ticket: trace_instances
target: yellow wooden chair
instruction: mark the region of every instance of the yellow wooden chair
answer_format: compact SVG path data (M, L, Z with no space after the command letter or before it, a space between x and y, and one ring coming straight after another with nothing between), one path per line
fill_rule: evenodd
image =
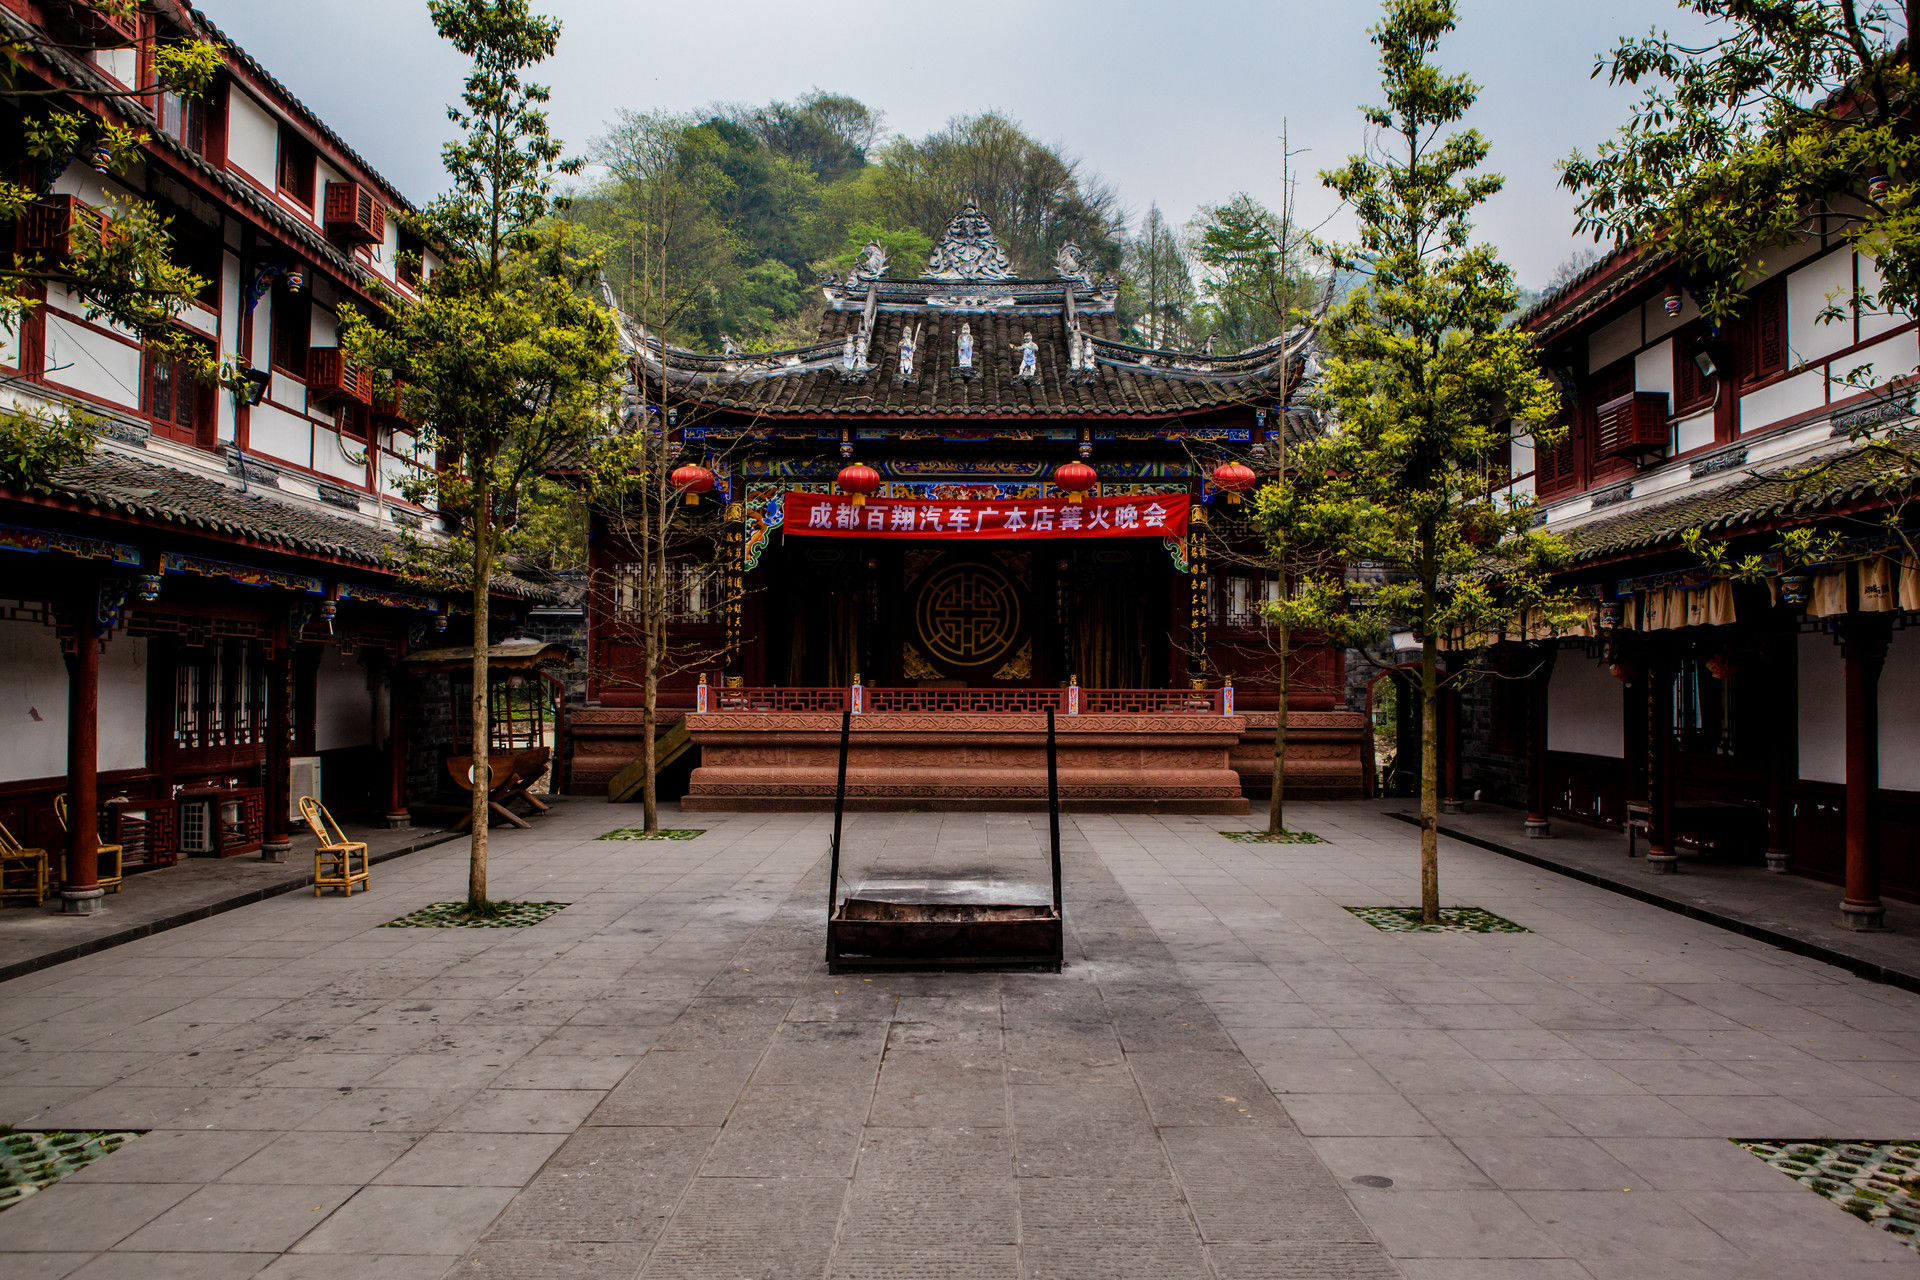
M31 899L36 907L45 901L48 889L48 854L44 849L23 847L4 825L0 823L0 903L12 899Z
M97 843L97 880L100 888L116 893L120 891L123 879L123 846L118 843ZM66 795L62 793L55 796L54 810L63 832L68 830L68 808Z
M302 796L298 802L300 811L316 838L314 882L315 896L320 896L323 887L340 887L349 897L355 884L370 888L368 848L365 842L349 841L323 805L312 796Z

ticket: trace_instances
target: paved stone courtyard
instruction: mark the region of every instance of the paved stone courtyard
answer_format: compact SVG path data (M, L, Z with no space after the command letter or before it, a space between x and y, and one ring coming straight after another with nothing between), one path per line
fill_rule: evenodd
M0 984L0 1125L150 1131L0 1215L0 1270L12 1280L46 1277L634 1277L815 1278L1384 1277L1534 1280L1907 1275L1920 1263L1913 1250L1776 1171L1727 1139L1920 1139L1920 998L1468 845L1444 844L1444 898L1516 920L1529 934L1384 934L1343 908L1412 902L1418 878L1411 830L1362 806L1292 805L1288 817L1329 843L1270 847L1221 839L1222 819L1082 816L1065 821L1069 966L1063 974L828 976L822 963L827 817L791 815L671 819L714 829L693 842L594 841L632 811L579 801L493 843L495 896L571 902L532 929L379 929L383 922L464 891L464 846L451 844L376 867L369 895L280 897ZM850 817L848 845L884 866L1039 847L1044 816L875 814Z

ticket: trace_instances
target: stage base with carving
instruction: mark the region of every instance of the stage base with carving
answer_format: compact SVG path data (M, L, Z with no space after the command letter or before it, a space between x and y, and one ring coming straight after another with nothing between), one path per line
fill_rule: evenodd
M1291 800L1356 800L1363 796L1363 753L1365 715L1358 712L1293 710L1289 715L1285 767L1286 799ZM1244 795L1262 799L1270 798L1272 787L1272 760L1277 714L1271 711L1240 712L1246 726L1231 754L1230 765L1238 773Z
M590 707L573 709L568 716L572 755L568 778L568 794L605 797L609 782L641 756L645 745L644 712L641 707ZM664 737L687 713L682 709L661 708L657 713L656 734Z
M854 717L847 789L848 809L874 811L1045 810L1047 802L1044 715L1025 713L870 713ZM1241 716L1170 714L1107 714L1058 718L1059 792L1063 808L1073 811L1245 814L1249 807L1228 758L1246 725ZM831 810L835 791L840 716L833 712L726 712L688 716L689 730L702 755L681 809L692 812L783 812Z

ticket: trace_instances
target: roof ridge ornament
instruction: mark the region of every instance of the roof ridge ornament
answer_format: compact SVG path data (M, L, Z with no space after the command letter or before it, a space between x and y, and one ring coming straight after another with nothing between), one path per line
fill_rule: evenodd
M889 264L889 254L877 240L871 240L861 251L860 258L847 277L846 284L850 287L879 279L884 275Z
M1084 287L1092 287L1093 265L1078 245L1072 242L1065 242L1057 251L1054 262L1055 273L1061 279L1077 281Z
M1002 280L1012 278L1012 269L990 225L973 199L969 198L961 211L950 220L942 237L929 257L923 279L946 280Z

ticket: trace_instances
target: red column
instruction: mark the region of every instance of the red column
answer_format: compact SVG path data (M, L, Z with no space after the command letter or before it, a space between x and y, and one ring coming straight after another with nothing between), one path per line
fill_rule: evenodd
M385 823L389 829L406 829L411 827L407 789L407 765L404 705L404 682L397 658L389 667L389 753L390 757L389 798Z
M1461 761L1461 696L1458 682L1460 675L1457 663L1448 660L1442 670L1447 682L1441 694L1443 745L1443 784L1441 810L1445 813L1460 813L1463 807L1460 783Z
M1649 650L1647 668L1648 692L1648 789L1649 811L1647 871L1658 874L1670 874L1678 871L1678 857L1674 850L1672 803L1673 797L1672 773L1674 752L1674 720L1673 689L1676 672L1672 661Z
M1849 618L1843 637L1845 724L1845 896L1840 907L1840 924L1855 930L1883 929L1885 910L1879 896L1878 761L1878 682L1888 646L1888 626L1876 617Z
M290 850L289 814L290 759L289 742L292 669L290 633L284 616L277 621L269 658L266 759L264 783L266 815L261 857L264 861L283 861Z
M69 678L68 727L68 826L64 882L61 892L61 910L66 913L91 914L99 908L103 893L98 884L97 775L98 749L98 679L101 641L94 635L94 615L98 587L92 583L81 608L74 611L75 633L73 652L68 659Z
M1789 790L1796 771L1797 727L1795 699L1785 699L1769 719L1769 736L1767 742L1767 835L1765 855L1767 871L1786 874L1792 868L1788 822ZM1796 690L1795 634L1771 636L1767 648L1767 670L1775 688Z
M1550 835L1548 782L1546 758L1548 730L1548 690L1557 647L1549 643L1532 648L1535 668L1528 678L1527 746L1528 750L1528 810L1524 829L1529 837L1542 838Z

